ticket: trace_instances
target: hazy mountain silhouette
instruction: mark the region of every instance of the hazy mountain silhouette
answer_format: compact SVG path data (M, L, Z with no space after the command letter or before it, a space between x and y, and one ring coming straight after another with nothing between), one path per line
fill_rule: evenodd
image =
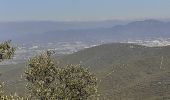
M137 21L124 25L118 25L113 27L107 28L102 28L104 27L99 28L89 29L78 29L64 30L60 31L60 30L46 32L40 35L36 35L33 37L37 37L41 40L46 41L50 40L65 41L90 41L111 40L118 40L137 39L149 38L164 37L170 37L170 22L163 22L155 20L145 20L143 21ZM32 38L31 36L31 39L35 40L39 40L36 38Z
M4 26L0 24L2 26L0 29L0 33L7 33L11 35L9 36L16 37L20 40L22 36L23 41L36 41L34 40L43 41L93 41L110 40L114 40L118 41L130 39L141 39L146 38L167 37L165 38L170 37L170 22L164 22L150 19L150 20L139 21L135 21L127 24L125 25L119 25L118 26L118 21L116 27L114 22L87 22L68 22L57 22L59 23L51 22L29 22L28 21L26 25L24 25L20 23L17 23L20 25L16 25ZM18 31L19 36L14 34ZM123 24L124 23L119 23L119 24ZM13 35L12 33L13 30Z
M116 25L128 23L130 21L124 21L114 20L112 21L99 21L75 22L66 22L48 21L32 21L14 22L0 22L0 35L1 35L0 39L12 38L21 38L23 36L28 37L26 36L44 33L50 31L62 30L66 30L75 29L73 30L82 29L88 29L100 27L111 27Z

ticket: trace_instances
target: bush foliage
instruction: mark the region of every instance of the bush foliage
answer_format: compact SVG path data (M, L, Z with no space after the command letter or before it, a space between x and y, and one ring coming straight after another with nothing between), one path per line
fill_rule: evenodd
M80 65L69 65L65 67L60 67L54 66L54 62L51 58L51 53L47 52L48 53L44 53L29 60L27 69L25 73L26 74L26 78L29 83L27 86L30 91L30 94L31 98L41 100L83 100L94 99L97 93L97 81L96 77L87 70Z
M13 57L15 50L15 48L10 45L11 41L10 40L5 42L4 42L0 44L0 62L6 59L11 59Z

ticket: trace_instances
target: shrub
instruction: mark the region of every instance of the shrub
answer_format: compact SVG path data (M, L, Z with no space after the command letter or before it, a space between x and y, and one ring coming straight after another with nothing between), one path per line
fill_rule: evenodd
M26 79L30 84L27 84L27 87L30 92L31 96L31 98L42 100L48 100L48 98L52 97L53 91L53 87L52 85L55 79L56 70L56 66L55 68L54 63L52 59L51 60L51 55L48 51L47 53L41 54L37 56L30 59L29 60L27 66L27 70L25 71Z
M57 82L58 80L57 86L55 90L55 96L57 99L58 100L82 100L95 99L95 97L97 93L97 80L95 76L89 72L89 70L84 68L80 65L68 65L65 67L60 69L57 74Z
M11 59L13 57L15 50L15 48L10 45L11 41L7 41L0 44L0 62L6 59Z
M25 70L26 79L29 83L27 86L30 92L31 98L33 99L44 100L83 100L94 99L96 94L97 94L97 80L95 76L89 72L90 71L84 68L80 65L69 65L65 67L58 67L54 66L54 62L51 57L51 53L47 52L35 57L34 57L30 59L27 65L28 67L26 71Z

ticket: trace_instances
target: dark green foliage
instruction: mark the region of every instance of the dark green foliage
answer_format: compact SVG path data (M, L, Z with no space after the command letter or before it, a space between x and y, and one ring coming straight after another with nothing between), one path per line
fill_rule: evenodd
M54 66L54 63L52 59L51 60L51 55L48 51L47 53L44 53L29 60L28 64L28 68L25 73L27 81L29 82L28 86L27 86L30 91L31 95L30 95L32 99L45 100L86 100L91 98L95 96L97 92L97 80L94 75L90 73L87 69L85 69L79 65L69 65L66 67L58 67Z
M48 100L48 98L52 97L53 88L52 85L55 79L56 70L56 66L55 68L54 63L51 58L49 53L46 53L42 54L38 56L34 57L28 61L27 70L25 71L26 77L26 79L30 84L29 83L27 87L30 91L31 95L32 96L40 100Z
M57 84L56 91L54 91L58 94L56 94L57 100L85 100L92 99L92 100L96 98L97 90L97 80L95 76L88 71L88 69L84 69L81 65L69 65L65 67L58 70L57 77L57 82L59 82L55 84Z
M0 61L3 61L5 59L11 59L13 57L15 50L15 48L10 46L11 41L7 41L0 44Z
M6 41L2 43L0 43L0 62L6 59L10 59L14 56L15 48L10 45L11 41L11 40L7 41ZM1 72L0 75L1 77Z

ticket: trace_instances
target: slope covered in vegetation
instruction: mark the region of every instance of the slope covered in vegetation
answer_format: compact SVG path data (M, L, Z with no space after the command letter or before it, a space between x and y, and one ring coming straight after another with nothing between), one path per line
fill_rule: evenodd
M127 44L115 43L113 44L107 44L83 50L78 52L71 55L68 55L62 58L61 62L74 63L80 63L84 65L88 66L94 71L95 71L100 79L100 86L99 84L100 91L103 96L102 97L106 99L125 100L153 100L157 99L160 100L165 99L163 100L168 100L170 96L169 94L170 89L169 84L170 86L170 66L169 68L170 62L170 46L162 47L148 47L131 44Z
M101 96L101 100L107 100L107 99L111 100L115 99L116 100L169 100L170 98L170 70L170 46L160 47L147 47L138 45L122 43L115 43L111 44L106 44L86 49L77 52L70 55L66 55L56 59L57 62L59 60L61 65L66 64L80 64L85 66L89 66L90 70L96 74L98 78L99 88L99 92ZM24 64L19 64L12 67L10 66L1 66L0 69L3 73L4 72L0 78L1 79L11 85L6 90L16 91L20 94L23 87L24 82L19 80L21 74L24 70ZM10 88L15 86L17 88Z

